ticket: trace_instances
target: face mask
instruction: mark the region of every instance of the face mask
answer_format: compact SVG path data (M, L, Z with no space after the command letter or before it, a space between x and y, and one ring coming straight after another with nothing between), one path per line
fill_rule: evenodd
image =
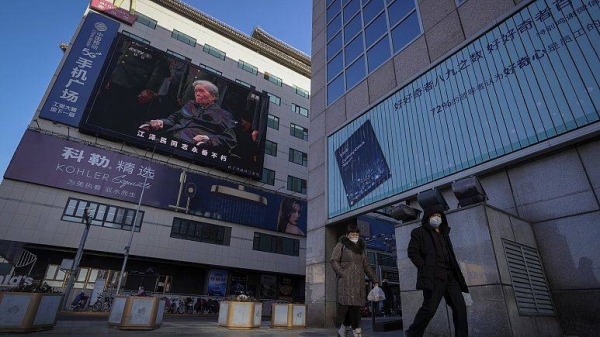
M352 243L357 243L358 242L358 238L350 238L350 241L354 242Z
M434 216L429 219L429 223L431 227L436 228L437 228L441 225L442 221L442 218L439 216Z

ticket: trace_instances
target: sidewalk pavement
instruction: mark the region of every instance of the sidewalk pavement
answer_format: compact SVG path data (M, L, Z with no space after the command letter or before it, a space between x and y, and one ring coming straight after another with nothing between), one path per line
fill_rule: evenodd
M233 336L256 337L285 337L289 336L310 337L337 337L337 328L316 328L296 329L292 330L269 328L270 321L263 321L260 328L248 330L232 330L218 326L216 317L209 317L174 315L165 315L163 323L158 329L147 331L140 331L120 330L108 326L108 315L85 315L61 314L55 327L51 330L29 333L25 335L30 336L54 337L67 336L73 336L88 337L92 336L131 337L146 337L192 335L197 335L211 337L228 337ZM370 318L364 318L361 324L364 337L399 337L403 336L402 330L379 332L372 331ZM0 334L1 337L16 336L23 336L23 334ZM378 323L386 318L377 318Z

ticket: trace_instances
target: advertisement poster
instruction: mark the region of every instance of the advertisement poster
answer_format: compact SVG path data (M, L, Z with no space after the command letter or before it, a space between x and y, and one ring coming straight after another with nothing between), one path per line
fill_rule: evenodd
M369 119L363 124L335 151L338 165L349 205L352 206L384 182L391 177L390 169L384 156Z
M231 274L230 288L229 293L235 295L245 294L247 290L247 274L243 273L233 272Z
M88 145L32 131L26 131L13 157L5 174L5 178L33 183L137 204L140 199L142 189L146 189L140 204L194 215L201 217L216 219L276 231L283 231L295 227L303 234L306 230L306 201L285 197L249 186L238 184L175 168L157 162L129 156Z
M227 288L227 271L219 269L211 269L209 273L208 288L208 296L225 296Z
M281 277L279 285L279 290L278 299L283 300L292 301L293 299L293 295L294 287L292 281L292 279L288 277Z
M277 277L273 275L261 275L261 282L260 299L275 299L277 294L277 290L276 285L277 281Z
M112 20L96 13L89 12L79 33L73 44L69 46L68 55L46 100L40 111L40 117L71 126L78 127L84 111L108 54L111 45L118 32L119 24Z
M262 173L268 104L268 99L264 94L229 80L167 53L123 35L119 35L114 44L98 85L86 109L86 114L78 128L82 131L125 142L147 149L176 156L188 161L216 168L243 176L259 179Z

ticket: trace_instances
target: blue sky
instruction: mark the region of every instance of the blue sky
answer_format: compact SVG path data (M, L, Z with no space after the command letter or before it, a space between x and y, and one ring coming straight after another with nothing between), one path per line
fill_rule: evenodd
M70 42L76 28L89 1L83 0L22 0L18 1L7 1L0 12L0 43L2 51L0 55L0 74L3 83L0 90L1 116L3 129L0 133L0 174L3 175L21 138L38 106L57 67L63 54L59 47L60 42ZM254 27L258 26L273 36L309 55L311 43L312 1L306 0L295 1L283 0L188 0L184 2L225 23L246 34L250 35Z

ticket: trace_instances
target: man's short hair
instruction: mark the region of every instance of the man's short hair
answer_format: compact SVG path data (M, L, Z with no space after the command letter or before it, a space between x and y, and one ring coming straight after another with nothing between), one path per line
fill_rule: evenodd
M192 84L192 85L194 89L197 85L201 85L203 86L214 96L216 101L219 97L219 91L216 85L209 81L205 80L195 80Z

